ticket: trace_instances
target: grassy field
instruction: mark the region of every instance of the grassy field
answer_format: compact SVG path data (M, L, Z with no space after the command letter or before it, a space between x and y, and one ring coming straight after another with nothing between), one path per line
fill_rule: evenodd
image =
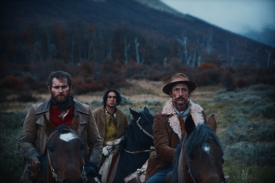
M204 109L208 117L214 114L218 124L217 133L222 143L225 155L224 157L225 161L223 167L228 183L242 182L246 183L267 182L273 182L275 179L275 101L275 88L267 85L258 85L252 86L246 89L239 89L235 91L227 92L218 84L213 86L199 87L192 93L191 98L194 102L199 103ZM17 150L17 144L20 130L21 130L27 109L33 102L26 103L10 102L8 97L7 102L0 103L0 164L0 182L18 182L19 178L24 166L23 157ZM129 112L129 107L137 111L141 111L146 106L153 115L160 111L169 97L162 92L163 82L128 80L131 86L127 88L118 89L123 96L123 100L119 108L126 112L131 121L131 116ZM102 105L102 99L104 92L95 92L82 95L74 95L75 100L89 104L94 109ZM40 94L34 93L33 95L38 99L37 103L49 100L50 94ZM15 96L8 96L11 98Z

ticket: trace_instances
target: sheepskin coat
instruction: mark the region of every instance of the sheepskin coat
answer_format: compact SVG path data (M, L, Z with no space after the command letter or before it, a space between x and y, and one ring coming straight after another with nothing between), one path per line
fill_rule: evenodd
M180 138L184 135L184 129L182 133L181 128L180 121L179 117L175 111L173 107L172 99L170 99L165 105L162 110L155 115L153 127L153 135L156 152L156 155L154 155L149 158L148 165L146 172L146 181L152 176L164 168L172 163L175 153L177 144L180 142ZM189 103L190 107L190 111L189 113L194 121L196 125L206 123L206 116L201 106L194 103L190 99Z

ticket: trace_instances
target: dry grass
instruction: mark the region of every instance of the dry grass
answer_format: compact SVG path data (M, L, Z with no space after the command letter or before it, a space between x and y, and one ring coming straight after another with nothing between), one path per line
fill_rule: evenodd
M162 90L163 86L167 83L161 81L157 81L135 80L126 80L131 85L127 88L121 88L117 90L128 99L132 101L133 105L130 106L128 105L121 107L126 109L130 107L135 108L143 108L145 104L142 102L146 101L158 101L164 104L169 98L169 96L163 93ZM219 86L209 86L199 87L192 93L191 98L194 102L200 102L206 100L211 100L215 93L223 86L217 85ZM28 107L34 103L32 102L23 103L21 102L4 102L0 104L0 112L7 112L23 110L27 110ZM95 92L92 92L80 95L74 94L74 99L77 101L90 103L95 100L101 101L105 91L99 91ZM36 102L39 103L44 102L50 98L50 93L44 93L43 94L37 93L33 93L33 95L37 97L38 101ZM15 95L8 97L16 97Z

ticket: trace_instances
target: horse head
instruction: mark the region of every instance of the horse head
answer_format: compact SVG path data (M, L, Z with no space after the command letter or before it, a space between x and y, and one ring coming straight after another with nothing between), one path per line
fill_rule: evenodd
M70 128L64 125L62 125L56 128L46 119L45 127L45 131L48 138L46 146L47 148L47 182L80 183L84 182L84 165L83 150L85 146L84 142L80 138L77 133L79 124L77 117L75 117L72 123Z
M132 126L131 128L134 129L135 137L136 140L138 144L145 146L149 146L149 147L154 145L153 138L153 133L152 128L154 117L149 111L145 106L143 111L138 113L130 108L130 111L133 117Z
M185 126L186 135L182 138L181 143L177 148L175 157L176 163L173 174L172 182L183 182L206 183L210 182L213 183L225 183L225 180L222 168L223 158L222 160L223 152L218 138L215 132L216 132L217 124L213 114L206 124L200 124L196 126L193 120L191 115L186 119Z

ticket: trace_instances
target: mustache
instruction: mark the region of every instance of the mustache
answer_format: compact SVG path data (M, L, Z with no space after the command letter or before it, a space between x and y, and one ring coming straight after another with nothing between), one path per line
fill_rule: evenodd
M175 99L177 100L181 99L184 100L186 102L189 100L183 97L179 97Z

